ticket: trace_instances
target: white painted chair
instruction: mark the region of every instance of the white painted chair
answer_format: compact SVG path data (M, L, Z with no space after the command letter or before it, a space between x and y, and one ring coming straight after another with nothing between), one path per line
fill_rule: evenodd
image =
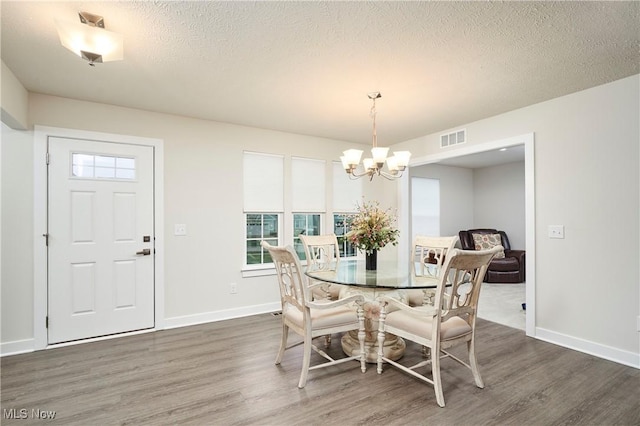
M423 279L431 279L435 282L438 280L447 252L453 249L459 240L458 236L431 237L429 236L416 236L413 243L411 258L414 276L420 277ZM430 299L433 292L418 290L408 290L407 293L408 302L410 306L420 306L426 304L433 304Z
M437 402L440 407L445 406L440 370L440 358L450 358L469 368L472 372L477 387L483 388L484 384L479 371L476 358L475 337L475 330L478 302L481 285L489 262L503 247L495 247L491 250L477 251L465 251L454 249L448 252L437 286L434 306L411 307L390 297L381 297L381 308L378 337L379 347L383 347L386 332L417 343L429 349L430 358L412 366L407 366L387 358L380 349L378 353L377 368L379 375L383 370L384 361L434 386ZM469 364L445 350L463 343L468 344ZM431 363L431 378L416 370ZM445 298L445 287L451 286L450 296Z
M365 356L365 334L363 304L365 299L360 295L354 295L335 301L320 300L322 301L311 301L311 290L307 278L304 274L297 254L290 246L284 247L271 246L266 241L262 241L261 246L268 250L274 263L280 288L282 308L282 337L279 351L275 362L278 366L283 358L285 350L300 344L304 344L303 364L298 387L303 388L306 384L308 372L315 369L326 367L353 360L360 360L360 366L363 373L366 369ZM360 346L360 352L356 355L335 360L313 344L313 338L344 332L357 329ZM289 329L303 337L303 341L287 346ZM328 361L310 367L312 349Z
M307 264L307 268L312 268L315 270L336 270L340 261L340 256L338 240L335 234L313 236L309 235L299 235L304 247ZM336 284L323 283L323 284L314 288L312 294L315 299L338 300L340 291L343 286Z

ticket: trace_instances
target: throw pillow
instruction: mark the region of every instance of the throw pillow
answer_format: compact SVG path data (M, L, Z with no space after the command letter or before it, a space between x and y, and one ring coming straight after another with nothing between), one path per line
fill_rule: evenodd
M500 234L478 234L474 233L473 235L475 247L476 250L487 250L499 245L502 245L501 236ZM502 251L496 254L495 258L505 258L504 251Z

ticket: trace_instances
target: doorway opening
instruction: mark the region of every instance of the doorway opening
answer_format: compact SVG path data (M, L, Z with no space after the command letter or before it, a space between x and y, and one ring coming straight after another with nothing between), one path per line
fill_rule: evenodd
M535 337L535 191L534 168L534 134L530 133L509 138L481 144L468 146L460 149L453 149L445 152L417 158L412 161L411 167L419 166L428 164L445 163L449 160L460 158L476 154L484 154L504 148L518 147L524 151L525 175L525 236L526 266L527 276L525 294L526 312L525 331L528 336ZM399 225L406 229L410 229L411 218L409 178L399 184ZM411 242L407 242L408 247Z

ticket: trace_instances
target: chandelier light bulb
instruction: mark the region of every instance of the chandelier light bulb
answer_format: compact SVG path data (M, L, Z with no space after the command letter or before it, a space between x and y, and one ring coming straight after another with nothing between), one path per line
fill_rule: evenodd
M384 164L389 148L387 147L376 147L371 149L372 156L374 162L380 164L380 163Z

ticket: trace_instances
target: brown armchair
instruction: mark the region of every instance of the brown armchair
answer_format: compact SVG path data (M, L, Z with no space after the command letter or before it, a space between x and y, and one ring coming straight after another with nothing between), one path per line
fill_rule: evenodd
M484 235L489 236L499 234L501 240L500 244L504 247L504 258L494 258L490 263L485 276L485 282L496 283L519 283L524 282L526 278L525 269L525 250L512 250L510 244L509 240L505 232L494 229L472 229L470 230L464 230L459 232L460 243L463 250L476 250L476 242L473 235Z

